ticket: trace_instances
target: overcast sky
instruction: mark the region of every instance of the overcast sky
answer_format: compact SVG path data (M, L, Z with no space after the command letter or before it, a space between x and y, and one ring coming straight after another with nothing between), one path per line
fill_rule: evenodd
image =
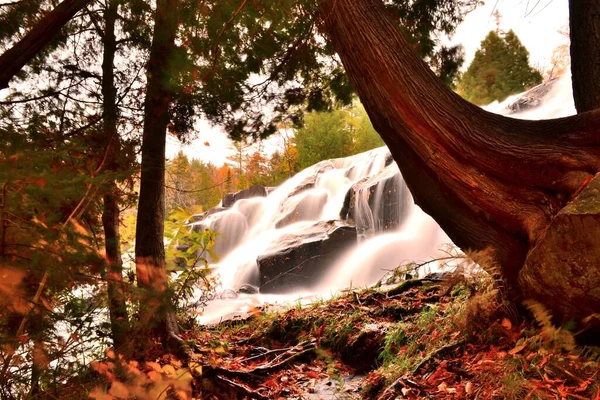
M463 24L459 26L456 33L451 39L451 43L460 43L464 46L466 58L465 67L469 65L480 43L490 30L496 30L496 21L492 15L494 8L498 9L502 17L500 29L507 31L512 28L530 53L530 61L533 66L544 67L548 65L552 52L558 45L566 43L568 39L556 32L561 28L568 26L568 0L485 0L485 4L479 7L467 16ZM212 128L206 123L199 123L198 128L198 138L189 146L181 146L175 138L170 136L167 143L167 157L173 157L181 147L190 158L196 158L205 162L210 162L218 166L222 165L231 151L231 144L224 133L218 128Z

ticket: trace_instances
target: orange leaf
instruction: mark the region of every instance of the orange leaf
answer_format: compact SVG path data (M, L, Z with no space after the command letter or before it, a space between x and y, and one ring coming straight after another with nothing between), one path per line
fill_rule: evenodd
M109 394L118 398L122 398L125 399L129 397L129 391L127 387L122 383L118 381L113 381L111 387L109 391Z
M514 348L508 351L509 354L512 355L516 354L523 350L526 346L525 344L520 344L522 345L517 346Z
M163 372L167 374L168 375L175 375L176 373L175 369L173 366L169 365L165 365L164 367L163 365Z
M150 368L159 373L163 371L162 367L158 363L154 362L146 362L145 365Z
M103 389L100 387L95 387L89 394L89 398L97 400L114 400L114 396L105 393Z
M159 380L160 378L160 374L156 371L153 370L147 373L148 377L151 381L155 381L155 382Z

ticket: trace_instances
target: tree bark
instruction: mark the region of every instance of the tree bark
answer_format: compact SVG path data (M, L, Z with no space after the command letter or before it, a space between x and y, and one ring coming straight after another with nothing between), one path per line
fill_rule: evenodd
M519 274L529 251L543 235L553 217L600 169L600 113L592 112L555 120L531 121L513 119L488 112L467 102L446 88L426 65L412 50L387 14L380 0L327 0L321 5L322 30L334 46L376 129L390 149L417 204L435 219L457 245L467 251L492 247L503 274L512 288L519 289Z
M140 192L138 208L136 236L136 269L138 285L145 290L147 298L140 312L140 323L144 326L150 326L158 336L166 338L170 336L169 328L174 326L172 314L169 310L164 298L167 282L165 263L164 234L165 202L165 152L167 127L170 121L169 109L172 101L172 84L169 65L175 51L175 38L178 25L177 16L178 0L157 0L154 32L147 72L148 79L144 111L145 112L143 134Z
M576 108L579 113L600 108L600 2L596 0L569 0L569 15L571 44L570 48L572 76L573 94Z
M109 303L109 311L114 348L118 349L125 345L129 330L129 323L125 299L121 253L120 248L119 218L120 214L119 205L119 191L114 180L110 181L103 197L104 205L102 219L104 231L108 278L107 288ZM104 15L105 26L103 36L102 88L104 117L103 122L103 135L105 143L109 146L106 163L107 171L115 171L119 169L118 156L121 149L117 126L118 111L117 106L117 96L114 79L114 61L116 50L115 24L118 16L118 2L114 0L109 0Z
M67 22L69 22L73 16L91 2L91 0L65 0L50 12L40 19L38 23L18 42L15 45L0 56L0 90L8 87L9 80L23 68L47 43L51 41Z

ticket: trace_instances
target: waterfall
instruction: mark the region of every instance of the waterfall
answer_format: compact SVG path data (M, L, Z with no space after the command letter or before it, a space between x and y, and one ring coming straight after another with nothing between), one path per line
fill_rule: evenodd
M260 303L299 297L308 294L329 294L347 286L362 287L376 283L387 271L411 262L426 261L448 255L441 250L450 240L437 224L416 205L386 146L353 156L320 162L302 171L262 197L238 200L230 208L210 215L195 224L195 230L207 227L219 232L215 249L220 260L214 265L219 276L222 288L235 290L246 283L259 288L263 294L251 296L241 294L236 301L218 302L209 306L200 322L214 322L225 315L239 313ZM574 114L574 108L570 90L570 75L566 74L542 88L533 89L525 95L534 101L523 102L522 95L513 96L501 103L494 103L484 108L490 111L525 119L554 118ZM265 294L267 286L270 293L287 293L286 297ZM292 269L274 275L272 270L277 268ZM341 246L327 246L327 241L340 241ZM281 280L281 287L273 287L272 280ZM314 279L308 279L303 275L312 274ZM302 246L307 246L304 251L295 251ZM328 254L317 254L321 250Z
M245 284L260 287L258 258L294 247L314 239L327 240L331 221L338 221L339 225L357 229L354 238L349 239L351 244L339 259L344 261L320 266L327 277L313 288L303 287L306 291L322 287L338 289L352 282L358 285L368 285L380 278L386 271L413 259L423 260L437 255L437 248L449 241L438 226L415 205L398 169L386 146L353 156L320 162L298 173L266 196L239 200L230 208L210 215L194 224L194 229L210 228L218 233L214 250L220 259L212 262L219 275L223 289L236 289ZM386 247L386 255L382 258L375 253ZM348 209L346 215L341 215L344 208Z

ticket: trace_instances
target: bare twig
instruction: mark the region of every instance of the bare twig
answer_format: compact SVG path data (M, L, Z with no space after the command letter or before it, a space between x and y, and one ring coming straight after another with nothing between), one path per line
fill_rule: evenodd
M242 395L243 398L256 399L263 400L267 400L270 398L263 395L256 391L251 389L245 385L233 381L225 377L217 375L216 378L218 380L234 389L237 392Z

